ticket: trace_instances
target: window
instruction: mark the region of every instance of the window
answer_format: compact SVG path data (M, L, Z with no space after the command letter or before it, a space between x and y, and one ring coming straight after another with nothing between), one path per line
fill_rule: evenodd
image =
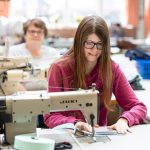
M44 19L48 24L51 24L65 26L72 26L77 25L84 16L91 15L99 15L103 17L108 23L109 24L112 22L119 22L122 24L126 24L126 12L125 14L126 8L126 0L75 0L30 0L30 3L26 0L11 0L10 9L10 18L23 18L27 19L36 17L40 17Z

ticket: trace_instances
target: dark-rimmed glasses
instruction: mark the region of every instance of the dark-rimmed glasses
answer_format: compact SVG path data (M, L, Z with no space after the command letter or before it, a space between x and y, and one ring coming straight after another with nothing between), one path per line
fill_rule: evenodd
M103 46L101 42L96 42L98 43L88 40L90 41L85 41L84 43L84 47L88 49L93 49L96 44L96 48L99 50L102 50L103 48Z
M33 30L27 30L27 32L31 35L35 35L35 34L40 36L43 35L44 32L41 30L37 31Z

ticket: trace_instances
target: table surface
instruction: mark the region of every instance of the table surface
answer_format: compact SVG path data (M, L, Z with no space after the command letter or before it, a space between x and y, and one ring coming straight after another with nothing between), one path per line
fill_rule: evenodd
M128 150L126 149L131 150L135 149L136 150L149 149L150 143L149 145L150 133L150 125L140 125L130 128L132 129L132 133L129 133L125 135L112 135L108 137L112 140L110 142L102 143L104 142L99 142L92 144L88 144L86 143L82 144L85 149L88 150L92 150L90 149L97 150L101 149L108 150Z
M150 124L145 124L141 125L137 125L132 127L131 128L132 133L128 133L124 135L110 135L107 137L111 140L104 141L101 141L93 143L90 144L85 141L86 142L79 142L79 141L77 138L76 140L62 131L60 130L60 133L58 133L59 131L55 131L51 129L43 129L40 135L40 136L53 139L57 142L68 141L66 142L71 142L73 146L73 150L101 150L99 149L106 150L128 150L126 149L131 150L135 149L136 150L140 150L145 149L143 150L149 149L150 145L149 138L150 140Z

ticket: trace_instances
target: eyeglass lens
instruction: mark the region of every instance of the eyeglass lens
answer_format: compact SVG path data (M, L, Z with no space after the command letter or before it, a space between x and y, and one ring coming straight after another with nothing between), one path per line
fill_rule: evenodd
M97 46L95 47L99 50L102 50L103 46L102 47L102 43L98 42L96 43L92 41L85 41L84 46L86 47L84 48L90 49L94 48L95 44Z
M28 33L34 35L34 34L41 35L43 34L43 31L38 31L32 30L28 30Z

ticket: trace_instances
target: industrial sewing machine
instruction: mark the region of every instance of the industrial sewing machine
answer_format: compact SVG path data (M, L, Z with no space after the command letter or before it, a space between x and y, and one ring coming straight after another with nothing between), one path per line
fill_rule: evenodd
M0 72L1 76L0 77L0 83L2 91L0 95L0 113L3 113L3 118L7 117L7 119L3 122L5 130L5 136L6 140L9 144L13 144L15 136L20 134L31 133L36 132L36 116L40 114L49 113L50 111L75 110L81 110L86 119L90 124L90 116L92 113L95 117L94 122L98 124L98 111L97 111L99 106L98 102L98 92L94 87L88 90L82 90L63 92L57 92L47 93L47 91L34 91L16 92L15 86L9 86L12 81L14 85L17 81L29 79L29 76L32 75L30 67L27 64L27 66L21 61L13 59L0 59L0 65L1 69ZM15 75L12 75L11 71L14 72ZM9 90L12 88L13 87L13 90ZM17 71L15 72L15 68Z
M17 88L18 84L20 81L23 82L34 80L47 80L47 69L37 68L33 68L32 64L30 63L29 58L25 57L9 57L11 58L5 57L0 57L0 95L9 95L14 93L17 92Z
M6 101L6 113L11 115L11 121L6 123L5 124L5 134L7 142L12 143L13 143L14 136L19 134L32 133L36 131L36 116L39 114L49 113L51 111L71 110L80 110L84 113L83 114L89 123L90 123L90 114L94 114L95 118L95 123L99 122L97 117L98 115L97 109L98 111L98 91L92 89L90 90L69 91L67 92L57 92L47 93L46 91L41 93L36 91L30 92L24 92L5 97L4 101Z

